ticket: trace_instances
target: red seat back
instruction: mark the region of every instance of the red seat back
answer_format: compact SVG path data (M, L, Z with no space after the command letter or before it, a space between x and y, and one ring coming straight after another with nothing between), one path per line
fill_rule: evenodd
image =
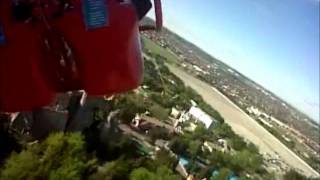
M82 86L90 95L100 95L117 93L126 91L137 87L141 81L142 77L143 65L141 54L139 33L138 30L138 18L133 4L117 0L109 0L105 1L105 17L95 22L91 21L90 12L87 12L89 7L85 6L82 2L87 3L97 2L102 0L76 0L72 1L74 8L64 13L62 17L49 20L50 24L54 30L62 34L72 49L77 66ZM95 23L98 23L97 28Z
M3 33L5 40L0 45L0 111L14 112L17 111L26 111L46 105L50 103L53 96L53 92L47 88L45 84L39 69L39 61L44 59L39 50L40 38L35 32L30 24L25 24L27 23L13 21L12 14L11 0L0 0L0 24L2 25Z

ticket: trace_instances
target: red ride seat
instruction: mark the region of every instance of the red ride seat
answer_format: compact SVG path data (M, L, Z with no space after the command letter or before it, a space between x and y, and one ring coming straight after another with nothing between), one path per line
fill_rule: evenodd
M118 93L130 90L136 88L140 83L142 79L143 69L143 64L141 54L140 41L138 29L138 19L134 5L126 1L112 0L106 0L105 14L106 16L105 23L100 27L92 27L96 22L88 22L90 18L85 10L86 8L82 2L91 3L97 1L91 0L72 0L73 9L66 12L61 17L50 19L49 23L53 29L63 35L68 44L72 50L75 58L82 87L91 95L101 95Z
M0 0L0 25L2 25L3 33L5 40L0 45L0 111L10 112L23 111L28 111L46 105L50 103L54 95L52 91L48 89L44 82L40 73L38 64L40 60L43 60L40 50L39 43L40 39L33 29L31 25L21 22L13 21L12 13L11 0Z

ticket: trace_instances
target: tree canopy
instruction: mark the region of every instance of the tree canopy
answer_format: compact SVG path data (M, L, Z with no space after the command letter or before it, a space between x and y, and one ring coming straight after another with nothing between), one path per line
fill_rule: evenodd
M303 175L291 169L291 170L286 173L283 177L284 180L307 180L307 178Z
M46 179L80 179L85 172L87 165L88 160L85 149L84 144L83 137L80 133L68 134L57 133L51 135L43 142L29 147L18 154L14 152L6 162L2 171L1 172L1 179L36 179L40 177Z
M177 176L173 174L172 170L169 169L165 166L159 166L156 170L155 172L150 171L147 169L142 167L134 170L131 172L130 177L131 180L164 180L177 180L181 179Z

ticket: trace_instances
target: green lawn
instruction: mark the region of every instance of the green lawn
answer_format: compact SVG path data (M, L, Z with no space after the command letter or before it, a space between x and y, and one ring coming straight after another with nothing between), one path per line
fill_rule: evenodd
M149 50L153 53L158 54L164 57L168 60L169 63L173 63L177 62L178 56L174 54L168 49L163 48L148 38L142 35L142 39L145 45L145 48Z

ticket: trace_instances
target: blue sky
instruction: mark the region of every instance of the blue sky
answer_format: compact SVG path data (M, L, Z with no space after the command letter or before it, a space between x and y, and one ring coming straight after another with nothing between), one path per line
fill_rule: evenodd
M164 16L164 25L178 34L197 45L204 50L237 70L281 97L288 102L303 111L319 123L319 0L201 0L197 1L193 0L162 0Z

